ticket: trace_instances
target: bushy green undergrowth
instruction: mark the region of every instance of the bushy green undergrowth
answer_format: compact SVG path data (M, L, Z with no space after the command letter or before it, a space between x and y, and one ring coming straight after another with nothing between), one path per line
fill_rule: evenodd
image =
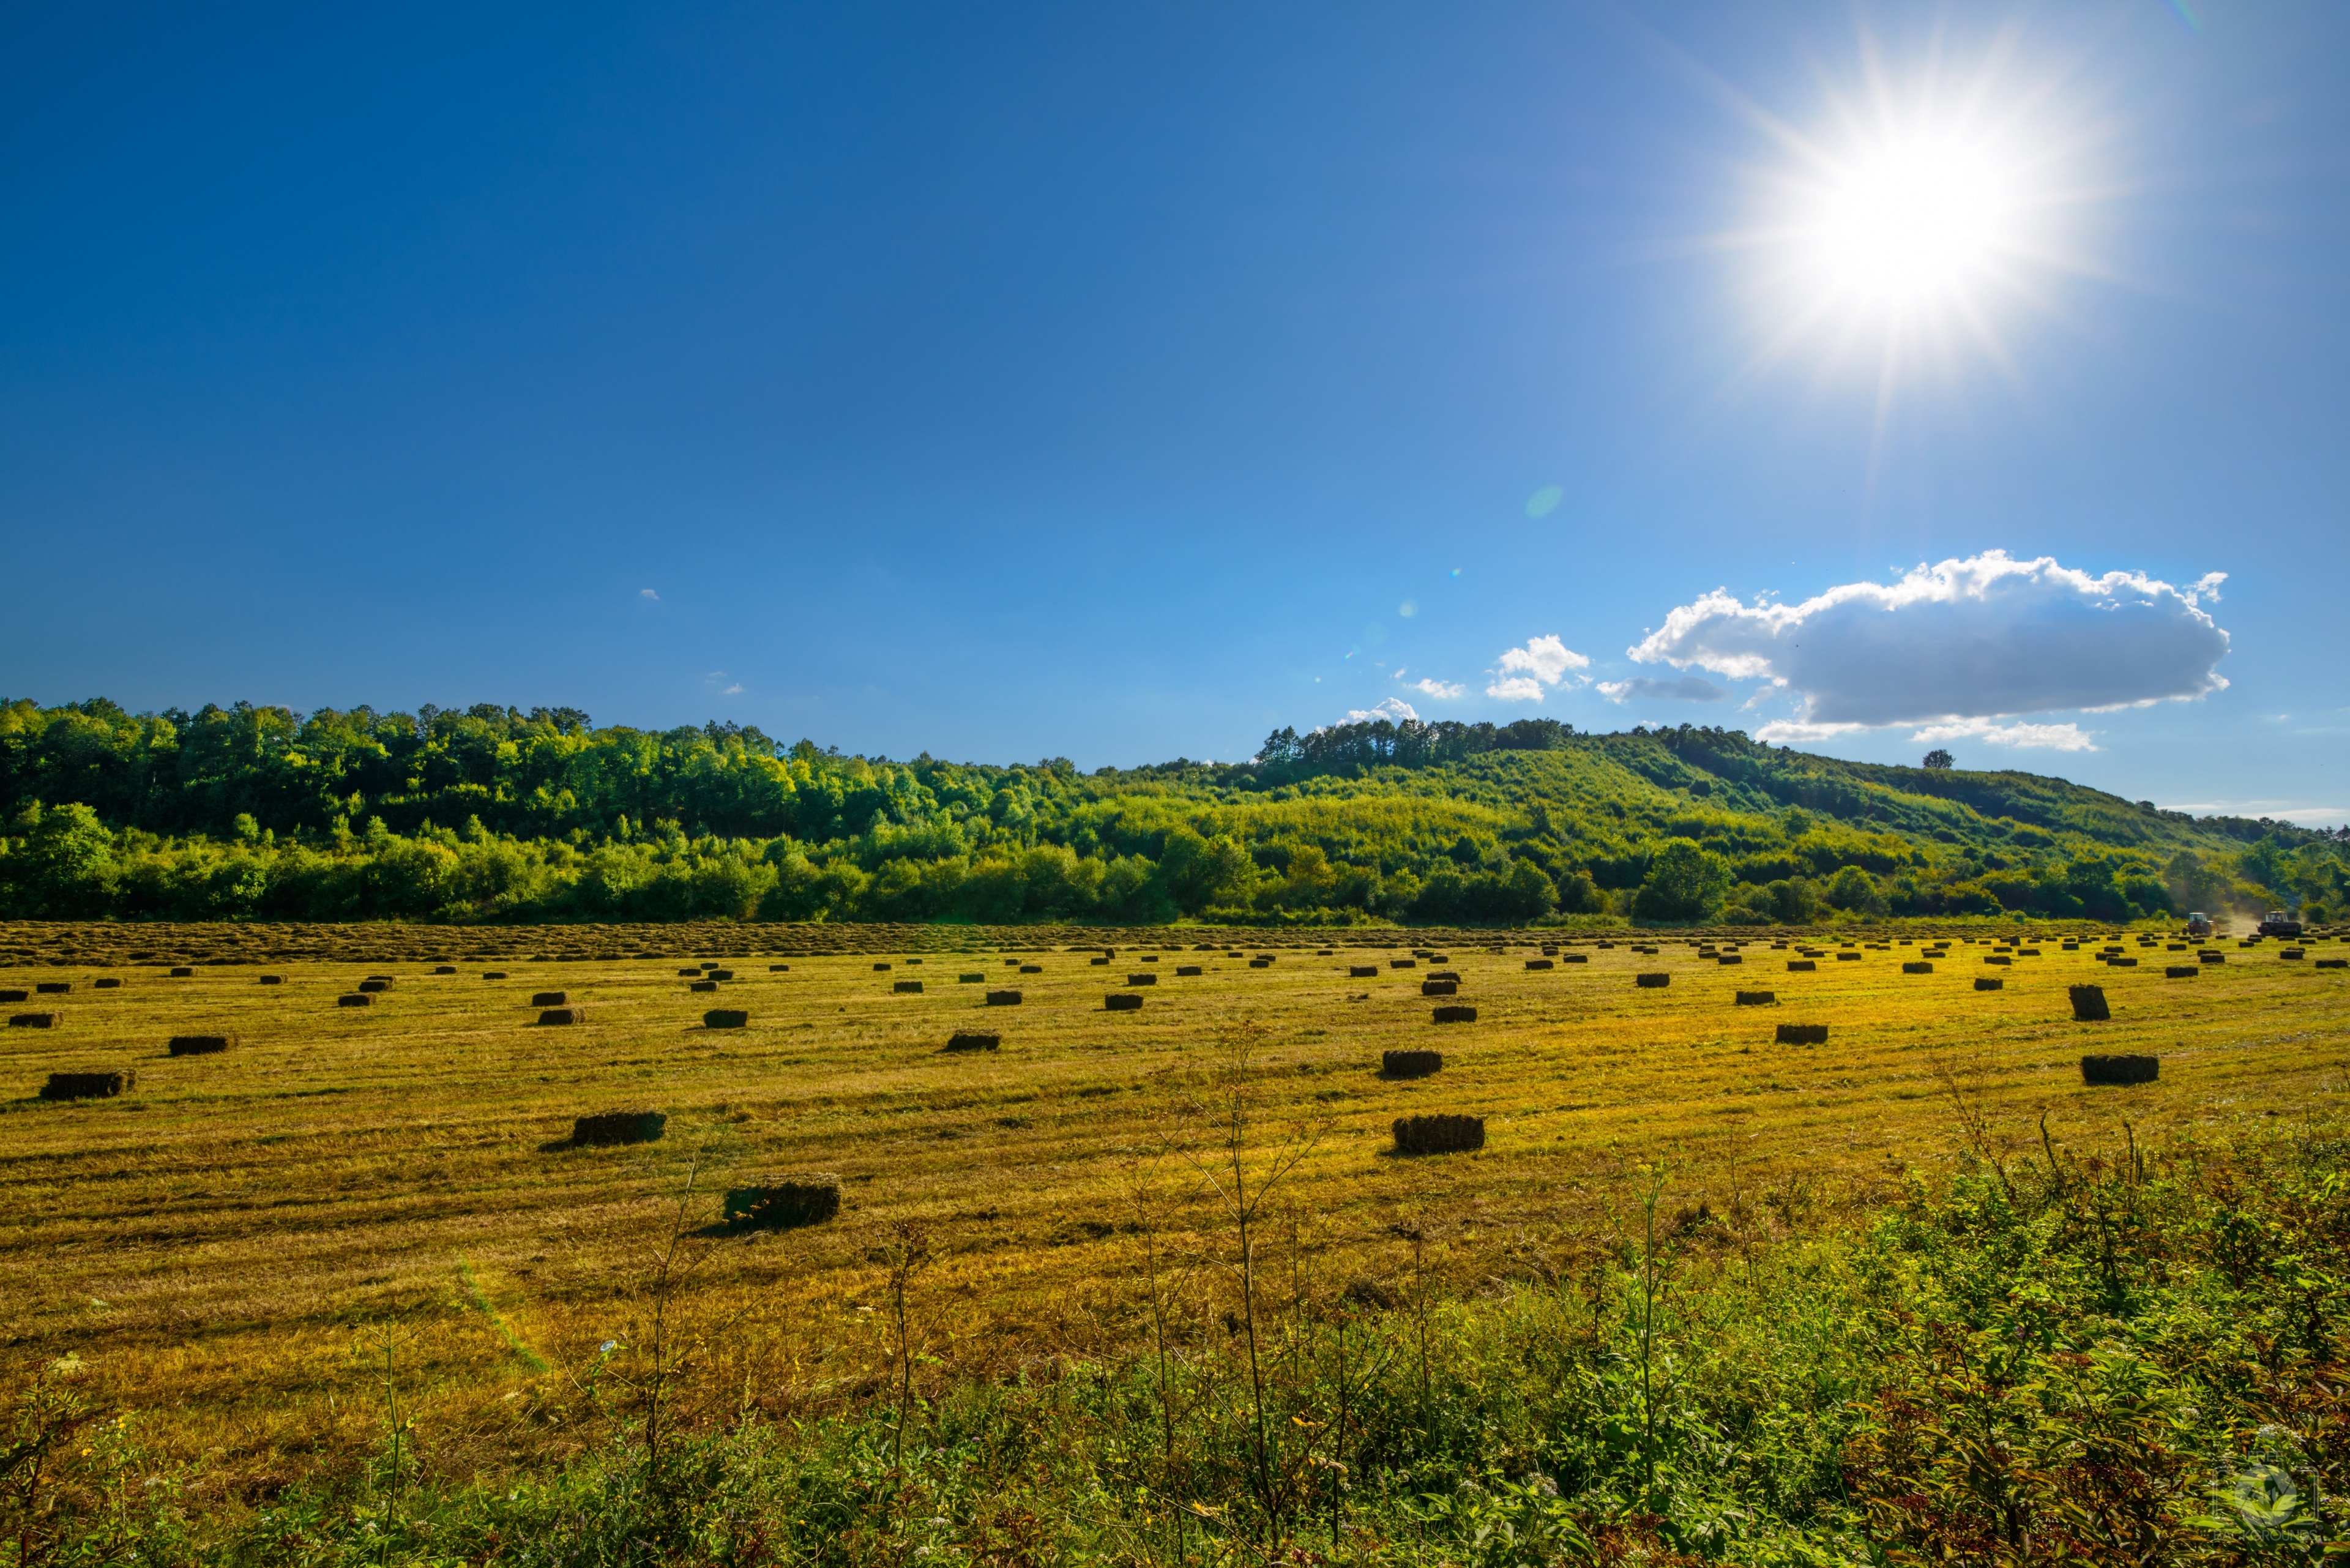
M200 1479L150 1475L136 1452L136 1416L115 1425L69 1363L36 1379L16 1406L0 1563L2304 1563L2349 1558L2350 1405L2345 1399L2350 1185L2345 1142L2329 1131L2274 1132L2145 1151L2118 1126L2104 1150L2012 1153L1981 1137L1949 1180L1910 1179L1894 1201L1840 1208L1794 1180L1708 1209L1678 1205L1667 1172L1630 1172L1596 1241L1534 1240L1524 1281L1468 1299L1425 1300L1408 1259L1442 1230L1404 1241L1396 1281L1292 1283L1291 1260L1263 1245L1248 1294L1214 1316L1169 1271L1150 1289L1172 1328L1120 1361L1065 1363L984 1382L906 1358L903 1369L847 1396L777 1402L747 1389L723 1416L681 1432L684 1369L665 1384L624 1347L573 1374L610 1408L609 1440L561 1471L473 1481L434 1474L396 1408L376 1466L201 1518L174 1500ZM909 1315L933 1311L909 1269Z
M1360 725L1268 738L1259 759L1079 773L1064 760L1009 767L845 756L737 729L597 730L571 710L311 713L247 707L135 716L99 700L58 709L0 703L0 918L521 920L808 919L1122 922L1518 924L1555 916L1799 925L1842 918L2022 915L2118 922L2197 909L2306 908L2316 919L2350 901L2350 845L2285 824L2189 818L2053 779L2010 772L1872 767L1774 748L1720 729L1586 735L1539 720L1503 727Z

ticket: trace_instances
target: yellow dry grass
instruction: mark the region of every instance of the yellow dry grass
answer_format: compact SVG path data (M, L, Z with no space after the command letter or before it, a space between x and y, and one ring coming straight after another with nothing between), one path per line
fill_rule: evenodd
M120 990L91 990L92 968L0 970L0 987L69 980L61 1028L0 1030L0 1330L20 1362L76 1353L130 1407L150 1446L239 1492L347 1461L381 1431L369 1375L387 1335L429 1459L447 1472L489 1472L567 1453L598 1431L600 1345L644 1344L647 1258L676 1229L689 1170L703 1196L757 1172L835 1171L844 1179L843 1214L827 1226L718 1244L693 1287L698 1398L778 1408L866 1387L889 1354L883 1256L894 1223L920 1225L938 1258L915 1282L923 1341L951 1373L994 1373L1134 1341L1144 1223L1170 1229L1174 1256L1229 1257L1192 1167L1165 1146L1211 1136L1180 1107L1236 1028L1253 1027L1266 1137L1292 1120L1327 1123L1294 1179L1271 1256L1322 1290L1409 1266L1398 1224L1441 1221L1443 1274L1460 1287L1565 1267L1630 1161L1669 1161L1679 1201L1828 1183L1861 1195L1957 1147L1951 1082L1981 1106L1998 1136L2110 1147L2233 1116L2301 1114L2350 1064L2350 973L2234 947L2190 980L2166 980L2158 948L2128 971L2096 968L2089 948L1985 966L1985 936L1909 977L1898 944L1794 974L1762 940L1728 968L1669 942L1658 958L1578 943L1590 961L1529 972L1526 932L1400 969L1347 975L1371 954L1255 942L1270 967L1174 945L1128 947L1106 967L1079 953L1005 953L1020 932L970 931L977 953L795 958L787 973L746 958L717 995L690 993L673 959L521 962L435 977L424 962L319 963L201 969L190 979L123 964ZM1391 1118L1420 1110L1484 1115L1490 1139L1482 1154L1403 1160L1387 1153ZM557 1147L577 1114L640 1106L669 1113L661 1142L614 1149ZM137 1070L124 1098L56 1105L32 1097L52 1070ZM2158 1053L2158 1084L2085 1088L2077 1059L2088 1050ZM1419 984L1431 967L1458 971L1475 1023L1436 1027ZM1191 1333L1226 1310L1230 1282L1207 1267L1181 1293ZM1431 1046L1446 1054L1435 1076L1393 1083L1376 1075L1382 1049ZM531 993L559 989L588 1010L584 1024L539 1028ZM1139 1012L1106 1012L1103 996L1145 968L1159 975ZM2067 984L2103 983L2113 1022L2074 1023ZM234 1033L226 1054L168 1057L169 1035ZM942 1054L959 1029L1001 1030L1000 1053ZM1827 1023L1825 1046L1773 1044L1778 1022ZM397 977L370 1008L335 1004L366 973ZM983 1008L972 971L1025 993L1018 1008ZM748 1009L748 1029L702 1029L712 1005ZM1634 972L1662 969L1669 988L1636 990ZM1761 987L1777 1004L1734 1006L1733 992Z

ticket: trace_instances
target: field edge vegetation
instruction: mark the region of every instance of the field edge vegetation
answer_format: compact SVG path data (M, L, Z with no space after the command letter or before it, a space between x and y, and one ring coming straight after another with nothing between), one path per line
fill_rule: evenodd
M993 1382L954 1381L926 1352L926 1335L949 1306L922 1290L931 1236L902 1226L879 1241L895 1355L883 1374L844 1386L812 1379L780 1397L705 1386L700 1352L731 1325L698 1316L686 1218L637 1284L636 1326L559 1378L607 1417L607 1438L544 1473L466 1477L437 1470L432 1403L388 1327L359 1347L382 1437L368 1463L266 1496L198 1501L203 1476L158 1472L140 1452L138 1416L109 1406L105 1377L64 1343L12 1347L0 1549L8 1563L2311 1563L2349 1557L2350 1422L2345 1416L2350 1150L2334 1119L2191 1132L2153 1147L2124 1119L2094 1149L1996 1134L1949 1078L1956 1163L1871 1196L1790 1181L1703 1204L1669 1151L1625 1167L1600 1200L1609 1224L1482 1294L1436 1300L1423 1267L1460 1220L1400 1230L1393 1280L1316 1280L1283 1244L1284 1166L1301 1130L1254 1119L1243 1071L1211 1091L1202 1167L1229 1200L1225 1237L1205 1253L1142 1249L1157 1332L1120 1358L1049 1361ZM1193 1301L1211 1273L1238 1283L1220 1323Z
M0 701L0 918L571 922L710 919L1227 924L1808 923L1901 918L2022 917L2110 922L2284 907L2322 921L2350 902L2350 841L2278 821L2191 817L2028 773L1863 765L1771 746L1714 727L1583 734L1550 720L1496 725L1363 723L1273 734L1246 763L1175 763L1082 774L1064 760L1005 766L850 756L728 724L653 732L593 725L576 709L294 711L246 704L135 715L103 699L50 708Z

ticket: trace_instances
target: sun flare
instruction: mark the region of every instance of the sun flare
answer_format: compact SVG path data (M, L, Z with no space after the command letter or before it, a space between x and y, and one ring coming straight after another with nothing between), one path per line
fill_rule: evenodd
M2015 179L1988 151L1944 140L1897 144L1873 151L1836 172L1822 193L1813 227L1817 263L1833 289L1860 302L1898 308L1933 302L1979 285L2014 246Z
M2011 54L1963 73L1938 57L1906 77L1887 68L1883 52L1870 46L1854 90L1830 96L1809 122L1758 112L1756 122L1780 148L1776 167L1757 172L1752 224L1736 242L1763 264L1752 276L1764 337L1758 365L1807 350L1826 367L1866 368L1885 393L1916 376L1982 358L2013 369L2014 336L2056 304L2056 277L2098 272L2080 252L2079 213L2087 198L2089 122L2061 72L2028 80Z

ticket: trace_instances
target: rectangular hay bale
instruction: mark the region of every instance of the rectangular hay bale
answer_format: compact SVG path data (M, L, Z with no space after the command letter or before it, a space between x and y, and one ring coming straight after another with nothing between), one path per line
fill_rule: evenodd
M60 1100L118 1096L136 1085L136 1071L121 1071L86 1073L52 1073L40 1091L40 1097L48 1100Z
M167 1040L167 1053L172 1056L192 1055L224 1053L237 1043L234 1035L173 1035Z
M733 1231L788 1229L822 1222L837 1215L840 1199L840 1179L835 1175L819 1173L787 1177L771 1177L753 1185L728 1189L723 1199L723 1223Z
M1443 1060L1441 1053L1432 1050L1389 1050L1383 1052L1381 1075L1389 1078L1416 1078L1430 1075L1440 1070Z
M656 1110L640 1109L610 1111L576 1117L570 1141L574 1147L610 1147L657 1141L664 1136L666 1114Z
M1436 1114L1399 1117L1392 1125L1393 1144L1398 1154L1415 1155L1473 1151L1483 1148L1486 1139L1485 1117L1463 1115Z
M2097 1085L2123 1085L2154 1082L2158 1078L2159 1058L2150 1054L2085 1054L2081 1059L2084 1084Z

